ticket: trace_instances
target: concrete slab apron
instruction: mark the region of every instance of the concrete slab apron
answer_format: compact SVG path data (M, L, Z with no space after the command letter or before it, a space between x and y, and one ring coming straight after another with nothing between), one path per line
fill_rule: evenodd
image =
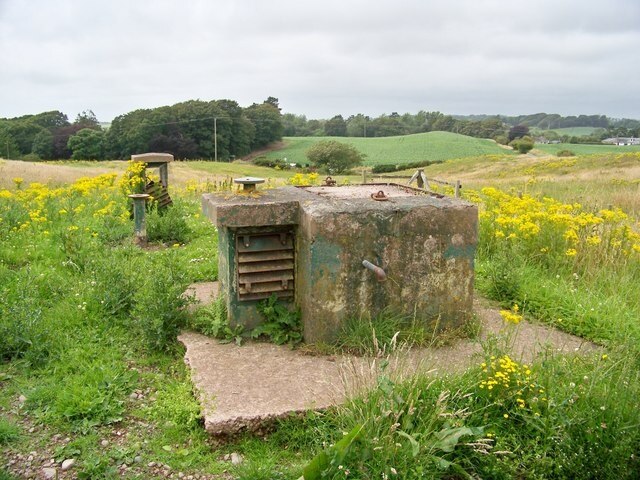
M186 347L185 361L191 368L192 380L198 392L203 410L206 431L214 435L232 434L244 430L258 430L265 422L309 409L322 409L341 403L348 397L372 386L379 372L380 359L373 358L309 356L287 347L264 343L251 342L239 347L233 344L221 344L214 339L193 332L185 332L178 338ZM390 359L390 373L397 378L408 377L419 371L440 374L460 372L481 361L482 347L478 340L462 339L447 347L418 349L397 352ZM523 362L529 362L545 348L560 352L588 351L598 347L582 339L545 326L522 322L513 335L512 357ZM475 302L475 310L483 325L482 339L502 331L503 322L497 311L484 302Z
M191 368L192 380L198 391L203 409L206 430L213 434L231 434L245 429L254 430L267 421L295 412L300 412L310 409L322 409L343 401L344 393L340 379L341 371L340 362L328 357L305 356L287 347L264 343L251 342L239 347L234 344L220 344L216 340L196 333L187 332L180 335L179 339L187 348L185 359Z

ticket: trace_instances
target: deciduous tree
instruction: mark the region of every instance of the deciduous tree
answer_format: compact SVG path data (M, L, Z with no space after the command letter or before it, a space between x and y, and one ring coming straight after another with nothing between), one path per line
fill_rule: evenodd
M529 134L529 127L525 125L521 124L514 126L510 129L508 134L509 140L510 142L518 138L524 137L524 136Z
M355 166L362 164L365 156L351 145L331 140L332 141L322 141L315 144L306 152L306 156L313 165L324 169L332 174L339 174Z
M325 135L330 136L346 136L347 132L347 125L342 115L336 115L326 122L324 126Z
M86 128L79 131L68 139L68 147L72 152L72 158L76 160L84 159L85 160L100 160L104 158L104 133L100 130Z

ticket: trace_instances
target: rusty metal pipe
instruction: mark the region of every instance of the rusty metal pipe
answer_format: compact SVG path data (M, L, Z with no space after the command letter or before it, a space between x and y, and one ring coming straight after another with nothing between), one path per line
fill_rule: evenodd
M381 267L377 266L366 260L363 260L362 265L369 270L375 273L376 276L379 282L381 282L385 281L387 277L385 272Z

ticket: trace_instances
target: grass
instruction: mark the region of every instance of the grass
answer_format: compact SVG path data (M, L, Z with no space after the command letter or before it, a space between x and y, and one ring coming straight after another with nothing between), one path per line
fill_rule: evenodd
M331 137L287 137L283 140L285 145L283 149L265 153L265 157L273 159L285 159L289 162L304 164L308 163L305 153L315 143L325 140L334 140L350 144L366 156L365 165L371 166L379 164L398 164L431 160L442 160L491 154L509 154L509 152L490 140L475 138L448 132L431 132L427 133L402 136L375 138Z
M14 423L5 418L0 418L0 445L5 445L10 443L18 439L20 435L20 428Z
M195 170L197 171L215 175L216 177L225 176L230 176L234 177L243 176L255 176L265 178L287 178L291 176L291 172L273 169L266 167L259 167L248 162L236 161L231 163L225 162L191 161L187 163L176 164L177 169L184 167L191 171Z
M594 127L568 127L564 128L560 128L548 130L559 134L557 135L577 136L577 137L590 135L594 132L600 128ZM544 132L536 128L535 131L538 132Z
M19 190L10 179L8 192L0 190L0 427L3 465L12 455L40 451L49 459L76 458L74 473L83 478L162 478L167 464L175 474L207 474L211 478L298 479L306 466L323 464L323 478L631 478L639 478L640 339L639 262L632 249L640 213L638 155L602 153L570 159L508 155L501 149L499 154L459 158L426 168L427 175L464 179L464 195L487 206L481 219L477 269L477 290L508 308L517 303L525 316L601 343L601 348L589 354L560 356L549 350L529 366L510 358L514 331L506 328L483 343L478 365L459 376L398 378L386 369L384 358L373 360L378 375L374 388L337 408L278 421L276 430L263 438L245 435L223 442L211 442L201 425L200 411L175 333L189 321L219 329L217 311L189 320L179 294L189 282L215 279L217 272L215 228L199 214L198 197L209 175L262 175L266 172L240 164L171 164L176 212L150 222L157 239L151 250L135 249L130 240L132 228L123 194L110 177L70 185L63 179L94 171L92 166L49 165L62 189L28 186L28 181L45 179L36 169L27 171ZM413 344L430 343L433 336L404 319L389 316L365 322L354 320L345 331L343 348L366 352L393 344L398 330ZM236 451L244 457L243 463L235 467L223 457ZM541 231L527 237L528 222L537 222ZM595 223L580 214L598 216L604 221ZM499 193L479 189L498 185ZM6 468L0 478L13 478ZM614 213L623 206L627 217Z
M627 146L623 146L591 144L568 144L564 143L556 144L540 144L536 143L534 148L543 152L554 155L561 150L569 150L577 155L608 154L619 154L627 152L640 152L640 146L631 145Z
M378 356L388 354L402 348L425 347L438 347L446 345L456 338L467 337L475 337L478 325L473 320L460 329L439 330L430 326L417 321L409 316L396 314L390 311L384 311L371 319L369 316L355 317L348 319L339 333L337 339L333 345L320 345L319 348L328 348L331 352L346 353L361 356Z

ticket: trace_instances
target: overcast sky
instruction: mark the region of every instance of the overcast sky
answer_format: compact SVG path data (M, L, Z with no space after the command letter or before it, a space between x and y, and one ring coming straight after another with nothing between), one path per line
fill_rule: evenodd
M371 115L437 110L452 114L502 113L521 114L540 112L571 114L604 114L614 117L640 118L640 0L507 0L323 0L319 1L283 0L0 0L0 118L58 109L73 119L81 110L92 109L102 122L138 108L157 107L191 99L234 99L244 107L272 96L278 97L283 111L317 118L360 113Z

